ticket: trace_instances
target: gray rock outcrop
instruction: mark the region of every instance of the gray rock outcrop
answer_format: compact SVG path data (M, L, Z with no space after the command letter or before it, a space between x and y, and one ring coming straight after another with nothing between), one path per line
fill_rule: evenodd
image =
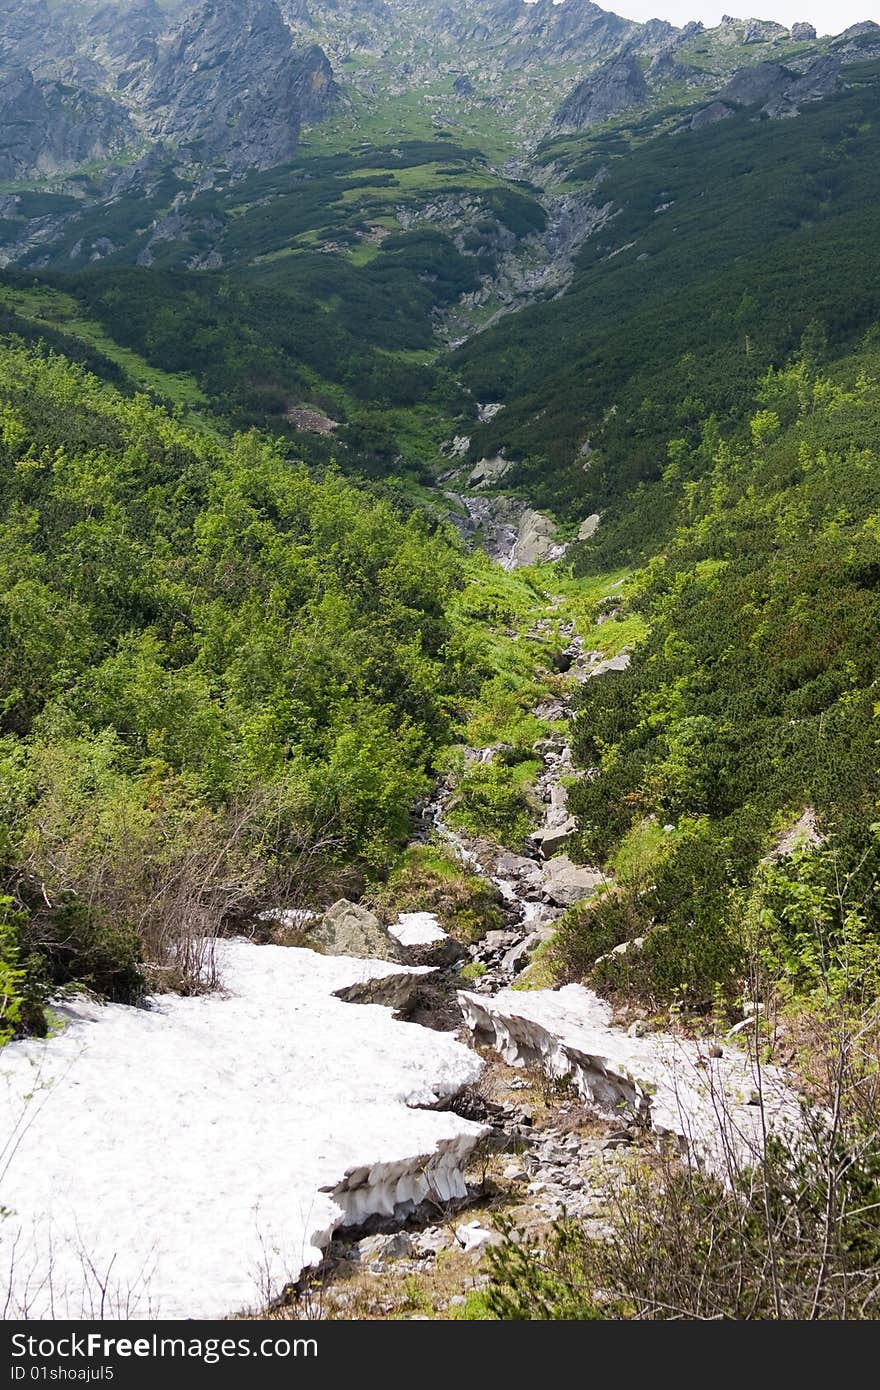
M841 62L838 56L828 54L817 58L800 75L778 64L767 62L738 71L721 92L715 107L728 103L743 107L760 106L763 114L776 118L788 115L796 115L802 105L830 96L841 83Z
M845 63L857 63L880 56L880 25L872 21L866 21L850 27L832 43L832 51Z
M598 72L580 82L562 103L553 119L552 128L561 133L570 133L590 128L626 111L644 105L648 96L648 88L641 66L633 54L624 54L611 60L600 68Z
M116 157L136 140L136 132L125 109L109 98L53 81L36 80L31 69L22 67L0 75L0 179L14 179L30 176L53 176L76 168L86 163Z
M696 113L692 118L690 124L690 130L696 130L701 129L734 116L734 111L731 107L720 101L716 101Z
M492 486L501 480L513 467L513 463L499 455L491 458L483 458L478 461L468 477L468 485L475 488L488 487Z
M514 569L520 568L560 558L566 548L558 542L555 522L549 516L528 508L522 515L515 545L507 568Z
M274 0L206 0L158 51L142 78L144 108L151 135L191 149L194 159L225 162L234 173L275 165L291 159L297 147L302 118L313 119L333 99L334 91L329 62L318 47L300 54Z
M779 63L763 62L737 71L719 94L720 100L744 106L761 105L783 93L795 76Z
M750 19L746 25L743 37L744 44L771 42L788 37L788 32L784 25L771 21L765 21L757 19Z
M822 99L832 94L841 83L841 60L833 55L824 55L816 60L803 74L786 86L783 92L766 103L763 109L770 116L777 117L788 114L796 114L802 105Z
M558 854L548 860L544 869L544 880L543 895L546 900L558 906L567 907L592 895L607 881L604 874L597 869L575 864L567 855Z
M649 86L658 86L673 82L680 83L698 83L704 81L704 74L691 65L680 62L676 57L673 49L665 49L653 58L647 72L646 79Z

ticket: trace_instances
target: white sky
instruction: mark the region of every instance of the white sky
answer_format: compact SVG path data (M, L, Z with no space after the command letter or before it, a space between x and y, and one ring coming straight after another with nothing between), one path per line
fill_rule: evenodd
M756 0L755 8L745 8L735 0L726 4L703 0L596 0L605 8L631 19L644 21L650 18L665 19L679 26L692 19L701 20L708 27L718 24L724 14L747 18L754 15L788 25L798 20L806 20L814 24L820 34L838 34L853 24L870 19L880 22L880 0Z

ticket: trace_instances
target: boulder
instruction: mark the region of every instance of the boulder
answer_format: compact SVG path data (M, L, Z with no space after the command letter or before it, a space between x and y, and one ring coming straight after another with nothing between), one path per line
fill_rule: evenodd
M375 915L367 909L345 899L340 899L329 908L320 922L307 930L307 944L327 955L397 961L401 961L401 948Z
M594 513L581 522L578 530L577 537L579 541L585 541L589 539L594 535L600 524L601 518L600 513Z
M455 1235L460 1246L467 1253L481 1252L490 1246L496 1246L502 1244L504 1239L503 1234L483 1228L477 1220L456 1227Z
M491 458L481 458L471 472L468 479L468 486L473 487L487 487L499 481L513 466L512 461L498 455Z
M792 40L797 42L804 41L814 41L817 37L817 32L812 23L806 22L795 22L791 27L790 36Z
M558 906L566 907L593 895L607 880L604 874L597 869L586 866L577 865L565 854L557 854L548 860L544 872L544 899Z
M577 829L577 823L574 818L568 817L558 826L545 825L533 833L530 837L540 851L543 857L548 860L555 855L571 840Z
M549 699L541 702L534 708L533 712L538 719L550 721L559 721L568 717L570 710L562 700L556 699Z
M387 1234L377 1234L363 1239L353 1248L359 1261L373 1265L381 1265L403 1258L411 1257L414 1252L413 1243L409 1234L403 1230Z
M528 508L520 519L517 537L507 568L515 569L560 558L566 548L557 541L556 523L548 516Z
M598 677L610 672L621 672L627 670L631 663L631 654L625 650L615 657L604 659L591 669L589 673L590 678Z
M531 933L504 955L501 962L502 971L518 974L530 963L530 958L533 952L548 939L548 931L552 936L552 929L545 928L538 931Z
M541 877L541 870L539 865L534 859L524 856L517 855L506 851L499 856L494 867L494 872L497 877L520 885L538 883Z

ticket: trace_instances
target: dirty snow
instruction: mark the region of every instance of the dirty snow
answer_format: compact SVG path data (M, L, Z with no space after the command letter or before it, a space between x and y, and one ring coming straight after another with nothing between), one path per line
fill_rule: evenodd
M781 1071L773 1066L762 1066L760 1077L749 1055L726 1043L719 1058L711 1055L709 1045L658 1032L637 1038L614 1025L611 1006L588 989L572 984L557 991L505 989L490 997L464 992L458 994L465 1021L473 1034L492 1044L510 1066L538 1065L551 1077L568 1078L586 1101L609 1119L635 1120L661 1135L674 1135L682 1148L723 1176L726 1160L722 1129L741 1161L752 1162L760 1155L764 1122L778 1133L794 1136L801 1127L801 1110ZM754 1103L760 1086L763 1094L763 1109Z
M69 1008L63 1031L49 1039L11 1043L0 1054L0 1202L12 1213L0 1222L0 1278L8 1294L5 1317L211 1317L259 1307L318 1257L332 1229L344 1219L422 1199L433 1189L446 1196L462 1192L461 1166L482 1129L448 1111L422 1110L478 1079L478 1057L448 1035L398 1021L383 1006L344 1004L333 991L404 967L231 940L218 943L226 993L189 999L165 995L146 1010L82 1002Z

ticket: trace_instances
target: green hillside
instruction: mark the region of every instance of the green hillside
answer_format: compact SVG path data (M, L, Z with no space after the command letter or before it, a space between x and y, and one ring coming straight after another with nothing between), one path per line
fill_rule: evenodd
M569 293L509 317L470 341L455 357L456 366L479 399L505 400L506 410L474 432L472 455L504 453L520 465L511 477L540 502L581 516L598 506L624 515L630 542L644 535L645 513L619 504L635 485L657 480L664 468L666 440L676 433L694 441L707 414L716 413L724 430L737 422L749 407L758 381L770 365L782 365L814 324L833 355L847 351L878 315L880 67L858 69L859 87L804 109L795 121L757 120L751 108L708 128L644 139L653 117L596 136L551 144L546 151L568 186L591 185L595 201L613 207L613 216L584 246Z

